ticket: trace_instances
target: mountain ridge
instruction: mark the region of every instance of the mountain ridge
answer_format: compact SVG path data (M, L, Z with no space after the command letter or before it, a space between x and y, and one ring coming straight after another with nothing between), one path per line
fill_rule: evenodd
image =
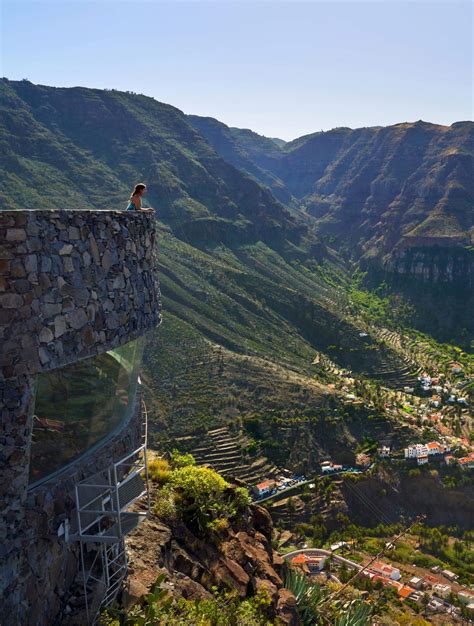
M244 246L254 246L260 270L272 276L270 249L287 263L334 264L348 277L358 266L367 273L366 287L384 287L386 295L402 296L415 311L412 323L444 340L467 340L473 331L471 308L474 279L473 216L474 192L470 178L474 124L462 121L446 127L423 122L352 130L344 128L308 135L281 146L253 131L229 128L217 120L186 115L176 108L139 94L83 88L56 88L3 79L0 83L2 115L0 201L3 208L124 208L131 184L143 178L149 185L148 201L157 208L158 220L180 241L218 257L222 248L227 261L237 250L246 270L255 271L257 259L242 253ZM283 271L289 280L301 281L288 267ZM260 258L259 241L269 249Z

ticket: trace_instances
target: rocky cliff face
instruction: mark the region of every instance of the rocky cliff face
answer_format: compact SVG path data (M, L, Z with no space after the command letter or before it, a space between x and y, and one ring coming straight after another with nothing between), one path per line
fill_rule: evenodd
M271 609L274 617L278 617L282 623L297 626L299 622L296 611L294 596L282 586L283 559L271 547L272 521L268 511L254 505L245 519L241 519L238 528L229 528L217 543L197 537L182 521L167 525L152 517L141 525L128 540L130 568L125 604L132 605L148 592L160 573L165 573L167 578L166 586L174 595L190 599L203 599L211 597L211 587L234 590L242 600L264 589L272 599Z
M473 122L460 122L447 127L422 122L397 124L393 126L356 129L340 128L299 138L280 147L255 133L228 128L215 120L191 117L190 120L225 159L266 185L288 205L300 207L314 218L319 236L347 258L358 261L369 274L369 283L373 286L384 282L393 290L403 295L415 311L413 321L420 329L433 333L442 340L465 340L473 331L472 320L466 313L472 306L474 254L471 246L474 238L474 187L473 182L474 126Z
M191 121L222 156L275 190L283 186L291 198L317 219L319 232L333 239L336 245L350 247L351 255L357 257L383 257L411 239L419 246L467 246L472 240L474 191L472 181L474 142L474 123L461 121L448 127L421 122L399 124L385 128L377 127L357 129L340 128L299 138L281 147L254 133L228 128L208 118L190 117Z

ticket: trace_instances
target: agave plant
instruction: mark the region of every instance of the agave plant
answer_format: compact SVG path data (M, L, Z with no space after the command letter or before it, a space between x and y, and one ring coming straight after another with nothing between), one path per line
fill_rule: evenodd
M304 573L291 568L286 571L284 586L292 592L296 599L298 614L304 626L314 626L318 624L331 624L335 626L370 626L371 607L360 600L354 600L342 603L338 602L334 603L329 603L329 591L318 584L310 583Z
M326 595L319 584L310 584L305 574L295 569L289 568L286 573L284 585L288 590L292 592L296 599L298 613L303 624L308 626L321 623L318 607Z
M338 607L334 621L334 626L368 626L370 623L371 611L371 607L367 604L359 600L354 600Z

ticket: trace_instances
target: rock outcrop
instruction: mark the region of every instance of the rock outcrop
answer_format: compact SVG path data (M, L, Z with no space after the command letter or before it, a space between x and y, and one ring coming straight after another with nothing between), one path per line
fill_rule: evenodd
M239 528L229 528L218 540L196 537L182 521L171 524L165 524L153 516L140 526L127 540L130 571L123 603L129 606L139 601L141 596L149 590L161 572L166 574L167 582L163 584L175 595L190 599L204 599L210 597L210 590L212 586L235 591L242 600L263 589L271 599L271 611L282 623L295 626L299 624L294 596L283 587L282 574L283 558L271 547L272 521L268 512L259 506L252 506L247 518L239 520Z

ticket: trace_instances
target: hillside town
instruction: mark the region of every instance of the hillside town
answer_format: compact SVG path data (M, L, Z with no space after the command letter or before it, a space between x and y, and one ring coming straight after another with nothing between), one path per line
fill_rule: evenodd
M458 576L449 570L435 567L429 573L420 571L417 575L413 574L413 566L408 572L381 560L371 560L365 566L338 552L351 548L348 542L340 542L327 549L313 549L299 550L285 554L285 559L290 566L301 571L312 581L331 580L342 582L342 574L352 577L358 573L360 578L369 579L375 589L393 589L400 601L418 604L428 614L445 614L450 616L455 623L465 617L474 619L474 589L457 583Z

